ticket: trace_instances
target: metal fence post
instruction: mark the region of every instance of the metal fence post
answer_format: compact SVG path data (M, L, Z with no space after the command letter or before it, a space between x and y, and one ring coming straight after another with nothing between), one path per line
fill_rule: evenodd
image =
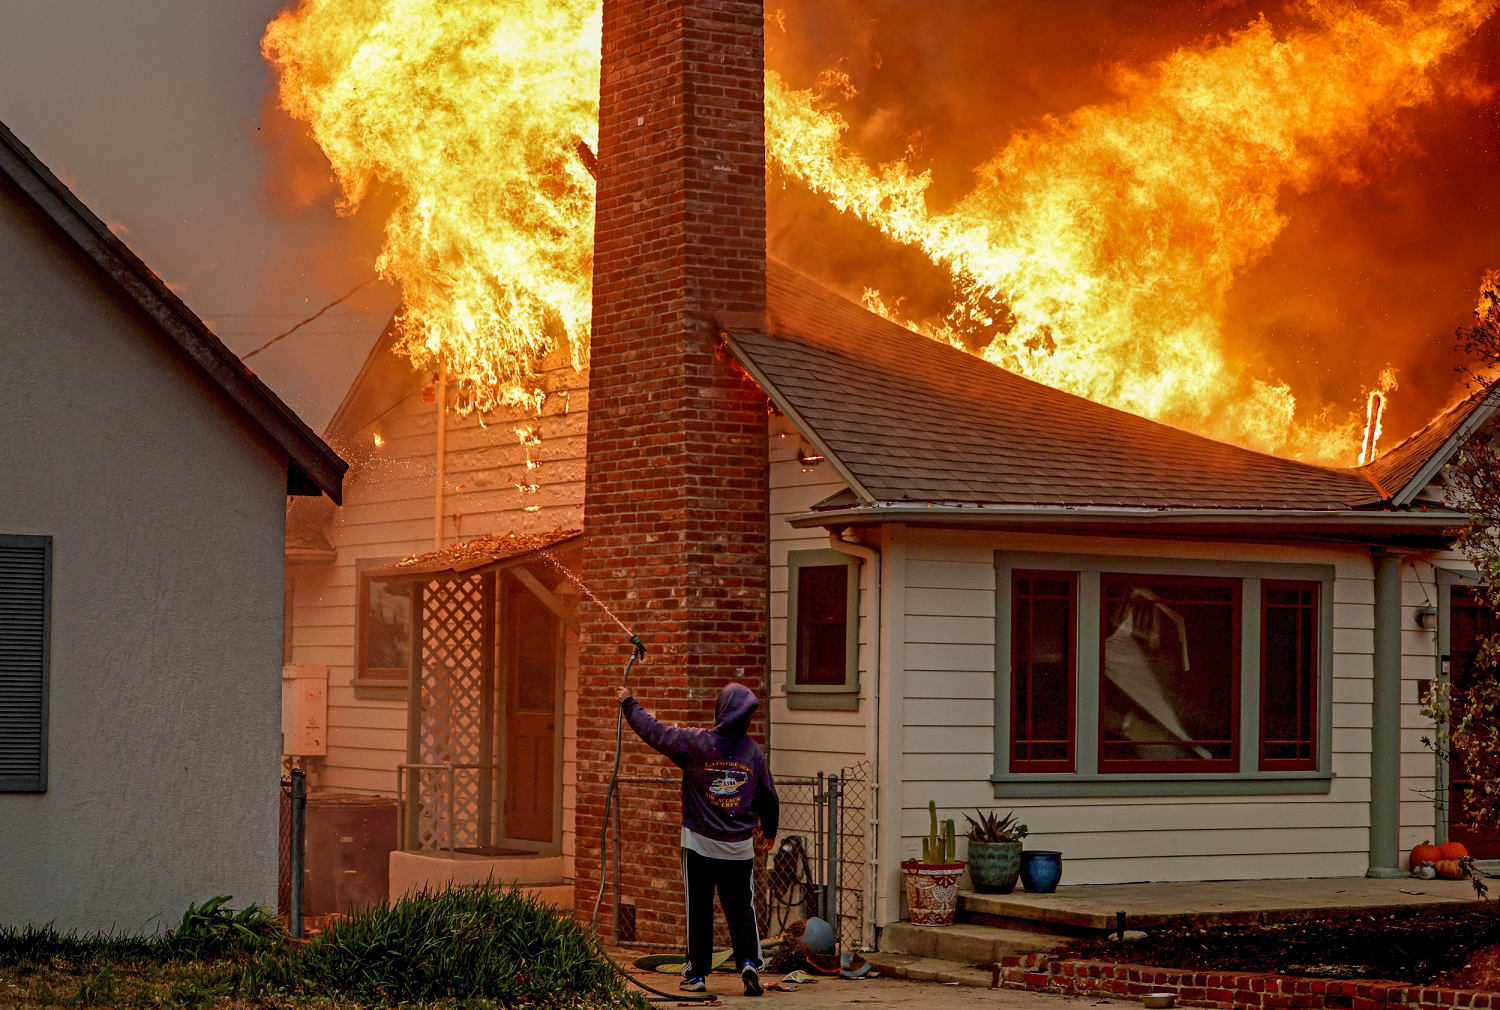
M839 856L839 812L841 788L839 775L828 775L825 796L827 808L827 840L825 844L826 867L825 872L825 920L829 925L837 944L839 936L838 878Z
M290 842L290 884L289 929L293 937L302 939L305 877L305 816L307 796L306 775L301 769L293 769L291 773L292 787L292 800Z

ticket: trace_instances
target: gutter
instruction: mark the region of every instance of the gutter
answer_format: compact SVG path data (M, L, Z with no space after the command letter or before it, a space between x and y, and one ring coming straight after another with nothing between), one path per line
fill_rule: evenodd
M811 512L786 520L793 528L843 527L894 522L956 526L1086 526L1115 525L1168 527L1192 525L1346 531L1364 530L1415 533L1439 533L1463 524L1469 516L1449 510L1422 511L1234 509L1194 509L1097 506L965 505L945 503L941 504L884 504Z
M871 881L876 891L870 906L870 926L875 922L881 884L879 842L880 811L879 740L879 705L881 678L881 594L882 580L881 557L879 551L861 544L844 540L841 531L829 532L829 546L838 553L857 558L870 565L871 581L871 620L870 679L867 752L870 764L870 795L867 808L870 812L868 836L872 841L869 854L867 880Z

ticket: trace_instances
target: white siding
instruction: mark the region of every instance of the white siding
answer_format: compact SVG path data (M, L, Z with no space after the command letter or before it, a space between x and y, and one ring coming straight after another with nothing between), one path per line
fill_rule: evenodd
M335 447L355 463L346 484L344 506L335 511L326 531L337 561L293 565L293 662L320 664L329 667L328 755L311 763L311 782L321 790L395 794L397 764L406 759L406 699L381 698L354 686L356 657L355 618L358 561L395 559L434 549L437 407L423 401L420 379L414 374L402 398L399 390L369 410L373 421L350 433L346 443ZM510 409L467 418L447 417L443 543L452 543L489 533L540 532L559 527L581 528L586 431L587 375L555 360L541 375L547 395L539 413ZM571 873L576 773L577 641L569 632L565 674L563 728L563 855ZM528 452L516 430L532 426L542 441L529 449L529 458L541 466L527 467ZM536 492L523 492L517 485L537 485Z
M857 711L790 709L786 701L787 651L788 552L829 548L828 531L821 529L796 530L787 524L788 519L804 513L814 504L846 487L827 461L808 464L799 461L798 451L812 452L787 420L778 416L771 421L769 450L770 482L770 686L770 755L773 773L778 776L811 776L820 771L834 772L865 760L869 746L866 718L869 706L871 654L874 642L870 608L871 566L861 565L859 670L861 690L860 707Z
M901 803L902 858L910 858L927 828L927 801L935 799L944 818L977 808L1014 808L1032 830L1028 845L1065 852L1065 880L1070 883L1360 875L1367 869L1371 714L1373 567L1365 550L1246 544L1213 544L1096 538L907 530L904 589L904 668L890 673L903 681L904 752ZM1335 569L1332 745L1334 780L1329 794L1096 798L996 799L992 791L995 603L995 550L1332 565ZM1418 740L1425 728L1416 712L1416 680L1432 676L1432 634L1415 630L1413 611L1425 598L1407 565L1403 673L1403 839L1431 832L1431 805L1419 792L1432 784L1431 758Z

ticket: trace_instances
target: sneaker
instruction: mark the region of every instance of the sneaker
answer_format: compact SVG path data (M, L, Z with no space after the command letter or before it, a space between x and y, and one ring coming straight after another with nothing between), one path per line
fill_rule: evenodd
M692 992L702 992L706 991L706 984L703 976L692 976L684 978L679 987L681 991Z
M744 984L745 997L760 997L764 992L757 969L755 965L747 961L744 965L741 973Z

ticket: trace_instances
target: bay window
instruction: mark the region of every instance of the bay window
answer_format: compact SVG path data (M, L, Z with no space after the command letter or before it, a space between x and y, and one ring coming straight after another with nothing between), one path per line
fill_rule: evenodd
M1330 775L1332 567L1324 566L1052 555L1000 554L996 555L996 768L993 780L997 796L1201 794L1240 792L1326 792Z

